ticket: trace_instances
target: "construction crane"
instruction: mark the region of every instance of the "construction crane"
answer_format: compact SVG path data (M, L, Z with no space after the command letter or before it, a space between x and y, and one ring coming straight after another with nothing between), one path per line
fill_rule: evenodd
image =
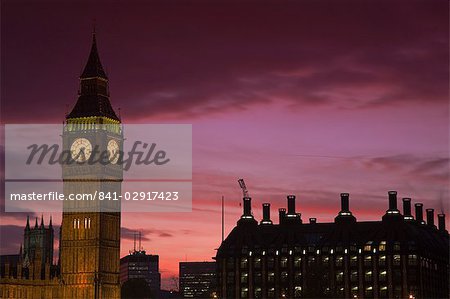
M250 197L249 194L248 190L244 181L244 179L238 179L238 181L240 188L241 188L243 193L243 197Z

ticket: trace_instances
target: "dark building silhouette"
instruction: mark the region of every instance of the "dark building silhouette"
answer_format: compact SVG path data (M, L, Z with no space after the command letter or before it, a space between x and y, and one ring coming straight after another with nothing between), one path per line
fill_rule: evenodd
M37 217L34 226L30 226L28 216L23 237L23 248L21 244L18 254L4 255L0 255L0 298L34 298L35 294L46 294L56 288L58 288L59 266L53 263L53 252L54 232L51 217L47 228L42 217L39 225Z
M128 255L120 259L120 281L121 285L127 281L131 279L145 279L151 290L154 297L155 295L157 298L160 292L161 282L161 276L159 270L159 255L154 255L146 254L146 251L142 250L137 251L135 250Z
M0 256L0 273L2 278L10 278L19 277L25 279L31 280L33 279L44 280L52 278L56 276L58 272L57 265L53 264L53 253L54 231L51 218L50 219L48 227L45 228L43 216L38 225L38 219L36 218L34 227L31 228L28 216L24 231L23 240L23 248L21 244L18 254L6 255Z
M381 221L365 221L357 222L349 208L349 193L341 193L341 209L333 223L318 223L314 217L305 224L295 209L295 196L287 196L288 209L279 209L279 224L275 225L270 218L270 204L263 204L263 218L258 225L251 212L251 198L243 198L243 213L236 226L220 246L216 256L220 298L449 298L449 236L445 226L445 214L438 214L438 228L434 224L434 209L426 209L427 222L423 218L423 205L419 203L415 204L416 215L415 220L411 213L411 198L403 198L403 215L397 208L397 192L389 191L389 207Z
M182 298L215 298L217 284L216 269L216 262L179 262L179 290Z

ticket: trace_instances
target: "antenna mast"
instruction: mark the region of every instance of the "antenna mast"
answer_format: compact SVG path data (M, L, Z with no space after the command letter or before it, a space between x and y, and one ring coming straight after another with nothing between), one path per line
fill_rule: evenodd
M142 249L141 244L141 233L139 230L139 253Z
M221 203L222 207L222 243L224 240L224 197L222 194L222 199Z

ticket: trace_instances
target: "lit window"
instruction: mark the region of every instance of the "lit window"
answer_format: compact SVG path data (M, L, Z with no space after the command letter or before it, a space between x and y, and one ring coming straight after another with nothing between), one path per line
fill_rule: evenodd
M244 272L242 273L241 274L241 282L242 284L246 284L248 281L248 273Z
M298 257L295 257L294 261L294 265L296 268L300 268L301 266L301 257L297 256Z
M387 295L387 286L381 286L380 289L380 296L386 297Z
M352 256L350 260L350 265L352 266L356 266L358 261L357 258L357 256Z
M343 257L341 256L337 256L336 259L335 263L337 267L338 266L342 266L343 262Z
M256 287L254 293L255 291L255 298L262 298L262 291L260 287Z
M268 275L268 282L269 282L273 283L275 279L275 273L273 272L269 272Z
M386 265L386 256L380 256L379 259L379 265L382 266Z
M248 259L246 258L242 258L241 260L240 267L242 268L246 268L248 263Z
M372 281L372 271L366 271L365 274L365 281L368 282Z
M386 241L381 241L379 245L379 251L385 251L386 249Z
M281 281L283 282L287 282L288 278L288 273L285 271L284 270L281 274Z
M247 298L248 296L248 288L241 288L241 298Z
M411 255L408 255L408 264L413 266L417 265L417 255L413 254L409 254Z
M258 269L261 267L261 259L259 258L255 258L254 263L254 267Z
M400 265L401 259L400 255L394 255L393 258L393 265L397 265L396 266Z
M364 265L367 266L371 266L372 261L372 257L367 255L364 257Z
M308 266L310 266L314 264L315 260L315 258L311 256L309 256L308 259Z
M371 246L372 242L370 241L369 243L368 241L364 247L364 251L371 251Z
M288 264L288 260L287 257L282 257L280 261L280 265L282 268L286 268Z

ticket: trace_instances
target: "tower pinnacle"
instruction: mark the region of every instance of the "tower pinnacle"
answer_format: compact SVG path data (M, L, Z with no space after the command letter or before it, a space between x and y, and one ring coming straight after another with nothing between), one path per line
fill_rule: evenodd
M80 77L81 78L83 79L97 77L105 79L107 79L107 76L102 66L98 52L96 38L95 26L94 29L92 33L92 44L90 53L87 64L86 65Z
M27 221L25 230L30 230L29 217L29 215L27 215Z
M97 48L96 33L94 28L92 35L92 44L88 60L84 69L80 77L80 87L78 100L71 112L66 117L66 119L76 122L82 118L84 123L88 117L99 123L107 123L108 121L119 122L120 120L115 113L109 100L108 78L101 64ZM105 118L110 119L105 122ZM99 118L103 118L103 120L99 120Z

